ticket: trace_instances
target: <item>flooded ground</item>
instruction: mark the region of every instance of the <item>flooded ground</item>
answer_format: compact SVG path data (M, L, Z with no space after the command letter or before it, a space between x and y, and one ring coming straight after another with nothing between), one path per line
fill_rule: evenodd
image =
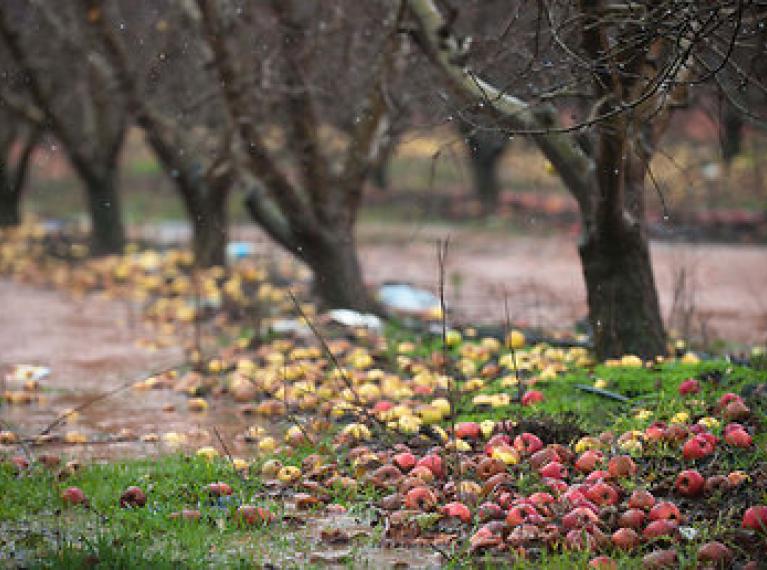
M12 429L27 437L33 437L41 432L65 410L76 408L108 392L133 383L166 368L183 364L182 350L177 346L149 349L139 345L144 333L138 325L130 326L126 305L93 294L79 301L64 293L31 287L0 279L0 372L5 373L13 364L33 364L51 368L51 374L40 382L42 387L40 401L32 404L4 406L0 414L4 429ZM231 402L210 398L210 407L204 414L187 411L187 396L168 390L137 391L130 387L87 406L74 421L68 421L50 432L60 436L76 432L97 443L84 445L46 445L46 452L65 448L69 456L97 458L149 455L175 449L174 444L163 441L162 434L177 433L191 446L220 445L212 430L216 427L228 445L234 446L234 435L243 432L250 423L233 411ZM127 441L105 443L121 434L126 429L135 436ZM135 439L148 434L158 434L159 442L142 442ZM19 389L21 386L8 385L7 389Z

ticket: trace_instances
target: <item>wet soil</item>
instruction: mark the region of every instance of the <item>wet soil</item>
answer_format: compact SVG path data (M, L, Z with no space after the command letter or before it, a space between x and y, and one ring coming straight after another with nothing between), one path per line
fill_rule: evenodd
M148 333L138 325L131 326L126 305L92 294L80 300L58 291L40 289L0 279L0 378L15 364L31 364L51 367L51 374L40 382L42 389L40 402L26 405L6 405L0 408L0 419L5 424L1 429L11 429L26 437L34 437L66 410L75 408L123 385L131 384L165 368L182 364L184 360L181 348L177 346L150 350L136 343ZM67 455L83 458L105 458L117 456L145 456L175 449L171 444L134 441L105 443L127 428L138 437L146 434L174 432L186 434L189 446L219 445L212 430L215 425L228 445L234 446L233 437L247 428L247 421L233 411L232 402L212 399L210 409L202 414L187 411L187 396L167 390L138 391L128 388L84 408L75 421L68 421L51 432L58 435L75 431L98 443L82 445L47 445L46 451L66 450ZM11 381L7 389L20 389Z

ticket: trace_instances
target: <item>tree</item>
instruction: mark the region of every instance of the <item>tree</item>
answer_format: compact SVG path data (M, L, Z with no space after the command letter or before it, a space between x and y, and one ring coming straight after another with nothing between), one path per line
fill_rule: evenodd
M0 113L0 228L18 226L22 221L20 202L25 185L30 162L34 151L42 135L41 129L34 125L29 125L19 121L16 115L3 109Z
M453 91L476 111L491 115L506 132L529 135L549 160L579 205L582 227L579 250L588 296L589 313L597 355L602 358L632 353L648 358L666 352L664 327L661 318L645 228L645 182L650 160L668 123L669 114L684 86L713 77L727 64L728 48L743 33L743 5L739 2L708 3L666 2L609 3L598 0L583 0L577 3L539 3L534 35L529 39L534 57L544 59L548 67L563 63L557 73L549 73L546 84L531 87L528 100L513 94L512 90L523 91L519 84L508 80L502 88L480 77L469 64L471 44L455 34L456 11L444 16L433 0L410 0L408 5L415 20L417 41ZM561 124L560 115L578 99L590 101L590 114L573 124ZM717 60L711 69L701 72L702 61ZM551 102L564 101L558 109Z
M132 2L81 0L82 18L89 24L94 40L90 46L91 53L103 55L138 125L144 130L147 141L182 198L192 229L192 246L196 267L225 266L229 224L227 212L229 194L236 182L234 163L230 155L232 129L215 89L215 77L209 70L206 50L188 6L185 2L159 2L150 10L137 10ZM122 32L122 28L133 30L131 35Z
M118 159L124 141L127 125L126 108L119 94L111 91L111 78L98 60L77 58L84 51L81 43L83 31L74 12L36 0L27 5L0 3L0 36L15 66L10 75L12 85L0 88L0 95L6 107L25 119L51 132L60 142L76 173L84 183L91 220L91 253L97 255L122 252L125 239L117 182ZM80 66L62 65L63 61L73 62L82 61ZM27 96L18 95L20 85Z
M389 124L387 90L397 63L399 38L396 32L401 9L387 15L375 1L363 7L353 3L299 4L289 0L273 0L235 19L217 1L197 0L203 30L212 53L219 84L244 157L244 167L259 183L250 194L246 203L254 220L278 243L313 269L315 290L325 305L367 311L381 311L364 284L356 249L354 229L365 183ZM253 77L253 50L243 49L251 37L258 37L262 45L273 46L276 63L270 70L268 88L261 77ZM271 146L261 125L275 126L282 142ZM379 38L370 31L383 20L386 33ZM330 125L338 127L323 138L323 127ZM327 150L333 145L343 147L338 153Z

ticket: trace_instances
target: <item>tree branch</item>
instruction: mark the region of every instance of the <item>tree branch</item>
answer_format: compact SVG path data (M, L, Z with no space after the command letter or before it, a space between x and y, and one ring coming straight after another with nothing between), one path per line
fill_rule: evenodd
M408 0L408 6L417 23L419 44L440 71L453 91L461 98L478 106L477 110L499 119L502 127L528 132L559 174L567 187L578 203L584 219L588 220L591 210L591 192L594 181L594 164L579 146L572 134L556 132L556 115L552 109L534 110L524 101L500 90L477 76L459 62L463 60L460 44L449 29L433 0Z

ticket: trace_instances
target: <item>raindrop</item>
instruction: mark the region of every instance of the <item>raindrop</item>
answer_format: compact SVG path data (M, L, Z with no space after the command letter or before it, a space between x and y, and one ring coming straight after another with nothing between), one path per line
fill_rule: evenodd
M120 23L119 25L119 29L121 30L125 30L126 27L124 23Z

